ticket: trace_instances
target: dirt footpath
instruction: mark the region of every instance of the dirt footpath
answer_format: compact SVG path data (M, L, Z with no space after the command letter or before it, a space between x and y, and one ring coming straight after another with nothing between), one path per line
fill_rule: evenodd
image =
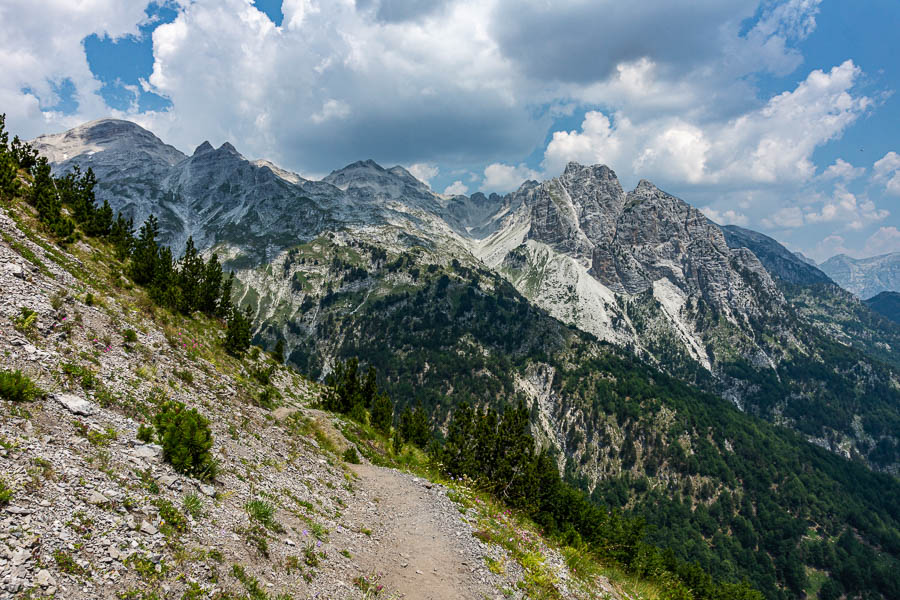
M360 477L356 484L359 501L347 514L374 524L372 535L377 542L358 556L358 563L372 572L382 573L386 591L397 597L426 600L444 600L498 598L503 597L493 584L503 581L486 570L479 542L472 535L472 528L461 519L461 514L442 488L405 473L364 464L352 467Z

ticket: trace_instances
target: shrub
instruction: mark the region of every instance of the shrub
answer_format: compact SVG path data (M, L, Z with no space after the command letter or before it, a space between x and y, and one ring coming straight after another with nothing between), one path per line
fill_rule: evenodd
M15 371L0 371L0 398L12 401L30 401L42 395L43 391L31 381L29 377L17 370Z
M343 459L347 462L353 464L360 464L360 459L355 447L351 446L344 451L343 455Z
M359 423L364 425L368 424L369 420L368 413L365 408L362 404L355 404L349 413L349 417L353 420Z
M3 506L9 503L12 498L14 493L12 487L8 484L4 478L0 477L0 506Z
M137 342L137 336L136 332L132 329L127 329L122 332L123 339L127 343L133 343Z
M94 297L92 293L87 293L85 297L85 299L84 303L88 306L93 306L95 301Z
M137 439L145 443L149 443L153 442L154 428L146 424L140 424L138 428L137 435Z
M163 457L179 472L203 480L211 480L216 474L217 466L210 452L213 444L213 439L208 420L194 409L187 409L183 403L167 401L161 407L154 420L158 437L163 448Z
M259 499L250 501L245 504L245 508L250 518L261 524L267 528L276 532L283 531L283 527L275 520L275 508L271 503Z
M204 514L203 507L203 503L201 499L197 494L192 493L187 495L183 499L183 506L184 512L196 520L203 518Z
M171 502L165 499L156 499L151 502L158 508L162 522L159 530L167 537L172 536L186 532L188 528L188 523L186 518L183 513L176 508Z
M38 315L35 311L27 307L21 307L21 312L20 316L13 319L15 328L27 336L33 335Z

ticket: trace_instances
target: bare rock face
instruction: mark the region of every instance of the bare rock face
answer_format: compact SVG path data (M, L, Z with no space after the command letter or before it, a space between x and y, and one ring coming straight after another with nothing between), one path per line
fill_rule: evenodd
M765 293L778 296L778 292L769 276L752 252L729 248L721 228L707 219L700 211L679 199L660 190L650 182L642 180L634 191L628 194L624 208L617 220L614 243L596 245L592 258L592 274L613 290L630 294L637 294L651 288L655 281L666 278L688 295L700 295L707 301L720 308L735 307L752 308L752 299L746 297L748 286L744 271L758 275Z
M600 165L586 167L570 162L562 176L538 185L525 185L517 194L517 199L530 207L531 217L531 230L527 237L547 244L560 251L576 258L589 258L595 245L608 243L614 238L616 217L620 214L626 198L614 172L606 166Z
M587 167L570 162L562 176L540 184L525 184L515 195L512 204L522 203L530 213L530 228L527 238L546 244L557 251L588 264L591 275L613 292L633 296L652 289L655 282L666 278L687 296L697 296L721 309L739 308L754 310L755 300L749 296L747 273L754 273L764 294L779 297L779 293L765 269L752 252L742 248L729 248L722 230L695 208L643 179L632 192L625 195L612 169L601 165Z

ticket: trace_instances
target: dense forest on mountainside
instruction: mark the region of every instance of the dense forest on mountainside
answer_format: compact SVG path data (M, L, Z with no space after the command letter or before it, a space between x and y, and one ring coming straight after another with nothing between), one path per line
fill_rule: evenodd
M896 323L900 323L900 293L896 292L886 291L864 301L871 309Z
M563 424L566 480L588 491L598 504L627 508L628 514L643 517L652 526L650 540L674 551L682 560L696 560L715 577L736 580L746 577L770 598L792 598L821 584L823 597L870 592L893 598L900 590L900 482L812 445L793 432L763 422L740 411L721 398L697 390L648 367L623 352L564 325L527 303L506 281L488 271L462 266L415 266L412 257L399 258L389 266L413 270L415 285L364 304L352 319L340 320L338 312L321 315L307 354L296 352L291 358L314 374L322 365L313 340L341 340L337 356L356 357L379 370L382 385L400 405L422 403L436 427L444 425L458 403L497 407L517 399L517 379L539 364L553 369L551 418ZM359 306L365 294L360 291L323 297L322 306ZM584 475L587 462L595 469L592 479ZM532 423L540 420L538 407L532 407ZM822 572L833 577L822 584Z

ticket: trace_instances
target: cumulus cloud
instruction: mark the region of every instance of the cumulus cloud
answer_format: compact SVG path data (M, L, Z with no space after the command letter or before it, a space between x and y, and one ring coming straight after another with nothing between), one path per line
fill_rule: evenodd
M725 65L732 71L744 69L785 74L793 70L801 60L799 54L790 48L791 42L804 37L814 29L819 0L791 0L785 3L764 5L760 19L749 31L742 33L742 24L757 12L760 3L753 0L694 0L687 11L682 4L665 0L647 0L637 3L575 1L550 3L539 0L499 0L494 5L492 29L502 51L528 74L538 79L586 83L604 79L613 74L619 65L646 58L661 64L676 77L726 55Z
M836 222L851 230L860 230L865 226L885 219L891 213L884 209L880 209L869 199L859 199L842 184L836 184L831 198L825 201L819 210L811 210L803 216L808 223L831 223Z
M537 144L547 128L547 118L535 118L532 109L515 93L516 77L484 29L487 8L473 2L447 2L438 15L406 2L410 18L381 19L389 4L396 15L406 10L398 3L372 3L359 7L350 0L327 3L295 0L283 3L284 25L279 28L245 0L190 3L172 23L159 26L153 34L155 64L149 83L153 91L170 99L179 118L176 124L167 113L146 118L177 144L190 148L201 137L220 142L229 139L237 142L248 155L265 156L295 169L324 170L361 158L372 158L384 163L440 162L449 164L484 161L504 155L515 155Z
M409 166L407 169L414 177L423 182L430 185L430 181L439 174L440 170L438 166L432 163L416 163Z
M866 171L865 167L855 167L845 160L838 158L833 164L826 168L821 177L825 181L837 179L848 182L861 177Z
M770 229L791 228L797 228L802 227L805 223L803 211L798 207L785 207L778 210L770 217L764 217L761 222L765 227Z
M733 225L745 226L749 224L749 220L747 216L732 209L722 210L718 210L709 206L700 208L702 213L715 223L722 225L734 224Z
M144 12L149 0L86 0L79 2L68 0L47 0L38 4L30 0L5 0L0 6L0 49L0 106L7 115L7 126L13 131L27 138L46 132L48 128L59 129L76 125L88 119L107 114L109 110L98 94L101 84L90 70L82 44L84 38L94 33L115 38L138 33L138 24L147 19ZM56 108L64 99L77 106L69 115ZM71 89L72 98L61 98L60 90Z
M461 180L457 180L453 182L453 183L446 187L443 193L446 195L464 195L468 193L468 187Z
M655 177L665 182L684 182L692 184L778 184L807 181L816 173L812 155L816 148L837 137L871 107L873 102L870 98L852 93L861 70L849 60L827 71L814 70L795 89L775 96L760 108L724 122L692 123L678 117L633 122L623 113L616 113L612 119L598 111L587 112L580 131L555 132L546 150L543 165L548 172L558 171L569 160L617 164L642 177Z
M874 179L875 181L883 184L886 192L892 195L900 195L900 155L893 151L890 151L883 157L874 163L873 167Z
M820 264L831 257L840 254L845 254L856 257L860 257L860 254L847 246L845 238L841 235L833 234L827 236L816 244L805 253Z
M481 188L484 191L503 193L515 190L525 181L540 178L540 174L523 164L515 166L498 163L494 163L485 168L484 173L484 178Z
M889 226L881 227L866 240L863 251L866 256L872 256L896 252L900 252L900 231L897 227Z

